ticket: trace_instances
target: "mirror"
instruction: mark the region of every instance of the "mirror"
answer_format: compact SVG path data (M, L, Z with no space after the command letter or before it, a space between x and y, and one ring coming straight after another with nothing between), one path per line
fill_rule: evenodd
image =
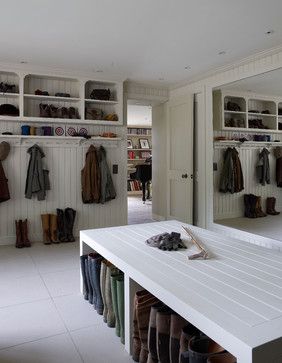
M267 73L252 77L219 87L213 90L213 112L214 162L213 166L214 198L213 203L214 223L223 227L234 228L244 233L250 233L277 241L282 241L282 68Z

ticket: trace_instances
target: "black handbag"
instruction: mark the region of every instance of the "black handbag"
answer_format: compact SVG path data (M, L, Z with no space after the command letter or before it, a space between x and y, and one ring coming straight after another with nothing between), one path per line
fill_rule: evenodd
M111 94L110 89L95 89L91 92L90 97L91 99L100 100L110 100L110 98Z

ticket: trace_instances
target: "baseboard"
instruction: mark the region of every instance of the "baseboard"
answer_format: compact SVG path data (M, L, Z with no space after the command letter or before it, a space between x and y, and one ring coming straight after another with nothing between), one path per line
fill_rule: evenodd
M161 216L153 213L152 215L152 219L158 221L164 221L167 219L163 216Z

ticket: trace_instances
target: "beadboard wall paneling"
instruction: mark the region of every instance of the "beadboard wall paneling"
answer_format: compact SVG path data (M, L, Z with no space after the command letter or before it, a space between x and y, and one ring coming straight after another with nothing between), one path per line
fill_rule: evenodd
M32 141L28 140L29 146L24 143L20 146L12 145L10 154L3 164L6 175L9 181L9 188L11 196L11 200L0 204L0 244L15 243L15 219L27 218L29 222L29 233L31 241L35 242L42 241L42 232L40 214L56 212L56 208L73 207L77 212L75 227L75 235L79 236L79 230L109 226L122 225L127 223L127 200L126 139L126 127L91 126L87 128L91 134L98 134L109 131L117 133L124 140L112 142L108 141L103 142L107 152L108 165L112 171L112 164L118 164L119 170L117 175L112 175L117 194L117 198L103 205L97 204L87 205L82 203L81 194L81 170L84 165L86 152L92 141L88 141L80 146L67 143L63 140L59 145L46 140L41 140L37 143L43 149L45 154L44 163L50 172L51 190L47 192L47 197L45 201L37 201L36 197L30 200L24 198L25 182L29 157L26 150L32 145ZM0 132L8 130L18 131L21 123L11 125L11 121L6 125L1 122ZM94 141L93 145L100 146L101 142Z
M218 170L214 172L214 177L213 181L214 185L214 220L219 220L219 219L240 217L244 216L244 205L243 196L247 193L252 193L259 196L262 196L262 202L263 210L265 210L265 201L267 197L275 197L277 200L277 209L282 208L282 189L276 186L276 179L275 175L276 171L276 160L273 154L273 147L268 148L270 152L269 158L271 178L271 183L264 186L258 183L256 176L256 165L258 161L258 156L263 147L261 146L256 147L243 145L235 148L238 150L244 177L244 189L242 192L233 194L227 193L219 193L219 183L223 162L223 156L224 152L228 146L215 146L214 151L214 160L217 164Z

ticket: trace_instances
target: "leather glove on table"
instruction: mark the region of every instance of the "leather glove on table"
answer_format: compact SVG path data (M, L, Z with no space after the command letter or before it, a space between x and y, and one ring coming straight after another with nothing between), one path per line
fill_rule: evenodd
M160 249L166 251L176 251L180 248L181 249L185 249L187 248L183 242L180 237L180 234L175 232L173 232L167 236L161 241L159 246L157 247Z

